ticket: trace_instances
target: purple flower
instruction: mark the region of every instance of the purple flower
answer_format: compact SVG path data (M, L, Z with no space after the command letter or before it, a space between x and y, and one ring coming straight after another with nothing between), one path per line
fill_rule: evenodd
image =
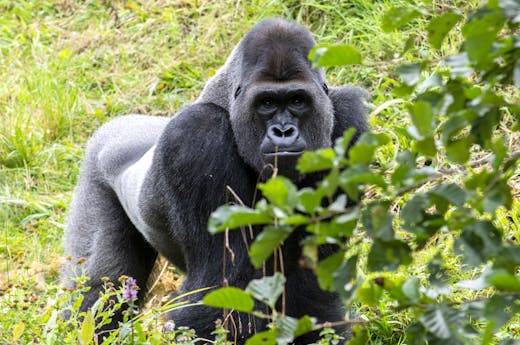
M123 298L127 301L131 301L137 298L138 290L139 289L137 285L137 283L135 279L130 277L125 281L123 289Z
M168 331L173 331L175 328L175 324L174 322L170 320L171 321L167 321L164 325L164 329Z

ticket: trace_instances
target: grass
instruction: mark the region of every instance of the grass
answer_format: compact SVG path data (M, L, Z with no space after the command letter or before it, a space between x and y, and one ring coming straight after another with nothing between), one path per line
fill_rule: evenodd
M58 291L58 273L62 260L62 238L66 212L77 177L86 141L95 129L112 117L129 113L171 115L197 97L206 81L225 60L233 47L250 27L264 17L279 16L299 21L311 30L319 43L348 43L360 48L365 64L361 66L329 69L328 73L330 85L354 84L370 89L374 108L394 98L391 92L394 81L387 77L395 64L429 53L433 59L441 58L426 45L425 24L421 21L399 32L384 33L381 28L381 19L386 10L397 5L409 6L408 1L337 0L332 4L325 1L202 1L168 0L142 1L0 0L0 305L0 343L37 343L49 316L49 306ZM380 131L407 120L400 105L396 103L370 119L373 128ZM383 321L374 331L373 344L400 343L400 336L394 332L396 326ZM468 9L476 6L476 1L433 1L423 7L432 12L450 8ZM520 242L520 204L517 200L513 212L503 214L500 221L509 224L507 218L512 218L511 237ZM441 54L453 53L462 39L455 29L441 50ZM500 130L513 143L519 139L504 126ZM382 152L381 161L391 161L394 151ZM24 319L24 330L17 338L16 327ZM421 273L421 261L419 257L412 271ZM403 52L406 41L412 42L410 49ZM517 198L520 192L518 184L513 186ZM519 91L512 90L513 98ZM407 146L406 141L396 145Z

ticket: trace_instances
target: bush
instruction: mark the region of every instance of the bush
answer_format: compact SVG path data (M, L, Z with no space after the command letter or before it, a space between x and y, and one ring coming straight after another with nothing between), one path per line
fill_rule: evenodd
M515 344L507 325L520 311L520 255L519 236L508 231L508 224L498 221L497 215L512 210L513 198L509 182L517 173L518 143L507 142L499 127L518 132L520 111L517 89L520 85L520 3L512 0L492 1L475 11L463 23L463 16L455 10L432 16L416 9L394 8L383 19L384 31L396 30L416 20L428 20L427 32L430 45L438 50L452 27L460 26L464 40L458 54L445 57L440 63L425 57L413 63L402 64L394 70L400 81L394 91L409 114L410 126L388 129L389 133L367 133L346 153L353 132L348 130L333 148L305 153L298 162L300 172L327 171L327 175L317 187L299 190L286 178L274 177L259 187L264 197L253 209L245 206L222 206L212 215L209 228L214 233L252 224L262 224L266 227L251 246L250 257L254 267L260 267L296 228L305 228L309 235L302 245L308 265L315 270L322 288L340 293L346 305L359 307L358 319L348 321L356 324L354 337L348 344L364 344L377 338L386 343L435 344L448 341L452 344ZM246 291L225 287L205 297L205 304L253 313L253 297L272 307L283 290L284 275L278 274L252 282ZM247 344L286 344L303 332L324 327L308 317L296 320L274 312L263 316L272 320L272 329L250 339ZM310 56L317 66L359 63L361 56L353 46L320 46ZM321 262L317 260L317 247L325 243L337 243L341 249ZM388 162L380 159L383 149L396 153ZM461 280L453 268L461 266L467 279ZM348 207L347 200L357 201L356 207Z

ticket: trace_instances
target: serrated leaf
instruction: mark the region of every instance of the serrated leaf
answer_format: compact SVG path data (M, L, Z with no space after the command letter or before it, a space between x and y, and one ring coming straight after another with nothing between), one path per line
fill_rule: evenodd
M463 206L467 199L466 192L462 188L457 185L453 183L449 183L445 184L441 184L435 187L428 192L428 194L435 195L443 198L448 201L452 204L459 207Z
M425 156L431 157L435 157L436 153L437 155L437 150L434 137L430 137L420 140L416 140L412 143L412 147L414 151Z
M347 149L350 145L352 143L352 139L356 133L356 129L353 127L351 127L344 131L343 136L338 138L335 143L334 148L336 155L340 157L344 157L347 151Z
M501 235L491 222L485 221L478 221L473 224L464 227L460 237L456 239L454 248L456 253L462 256L467 264L474 265L485 263L499 253L501 246Z
M273 204L280 207L293 207L297 204L298 200L297 191L296 186L288 178L281 176L270 179L264 183L259 184L259 188L262 192L263 196L265 197Z
M454 163L463 164L467 162L470 156L470 144L467 138L462 138L457 140L452 141L446 145L446 150L448 158Z
M312 331L313 328L317 321L315 318L310 317L306 315L306 316L301 317L298 321L296 330L294 332L295 337L298 337L311 331Z
M225 205L220 207L212 213L208 222L208 228L209 232L215 234L226 230L227 229L232 229L247 225L264 224L268 224L272 223L272 218L263 212L261 211L242 206L235 205L229 206Z
M284 240L291 234L291 228L283 227L266 227L255 239L250 248L249 255L251 262L255 268L260 268L265 261L272 255L275 249L279 247Z
M408 303L415 304L419 302L420 294L420 282L418 277L413 276L408 279L402 286L402 290L404 294L408 299Z
M340 45L322 46L318 46L312 49L309 54L309 58L313 63L313 67L322 67L341 66L355 64L360 64L362 59L359 51L354 47L350 45L344 44L338 44Z
M394 7L385 13L382 20L382 27L383 31L388 32L393 30L398 29L404 26L416 18L420 16L420 12L416 9L400 7Z
M278 331L275 329L271 329L269 330L257 333L251 337L246 341L246 345L277 345L277 340Z
M397 71L400 77L406 85L411 86L413 86L417 84L420 80L421 69L421 65L418 63L413 63L411 64L404 64L397 67Z
M517 87L520 87L520 59L518 59L515 64L513 72L513 85Z
M351 164L362 163L368 163L371 161L376 148L383 145L387 144L390 140L387 134L380 133L376 133L378 134L368 132L363 134L355 145L353 146L349 152L349 159Z
M80 340L82 345L86 345L90 344L93 340L93 339L95 332L95 322L94 317L92 311L88 310L90 311L87 311L83 320L81 324L80 333Z
M409 109L410 116L413 124L422 138L431 137L434 125L434 117L433 110L431 104L425 101L419 100L414 103Z
M494 272L486 277L486 281L492 285L499 290L504 291L513 292L517 293L520 292L520 277L501 270L501 271Z
M358 256L356 255L351 257L347 260L342 262L339 268L334 272L333 277L333 283L335 291L337 291L344 300L350 299L357 286L356 276L357 274L357 266Z
M483 205L484 211L489 213L493 213L498 207L503 206L510 208L512 201L511 187L504 181L500 180L489 190L485 193L483 201Z
M275 304L278 299L282 293L286 279L281 273L277 272L272 276L268 276L250 281L246 289L246 291L250 293L257 299L265 303L269 306L274 309Z
M297 164L297 168L300 172L305 173L321 171L331 169L334 163L335 153L332 148L328 148L315 151L305 151L299 159Z
M422 221L424 217L423 218L424 211L429 205L429 199L427 195L420 193L414 195L411 199L407 201L403 208L402 208L400 216L404 223L412 226Z
M238 288L234 287L223 287L209 293L203 298L203 304L208 306L220 308L231 309L238 311L245 312L251 312L254 307L254 301L252 297L246 292Z
M318 265L317 272L316 270L319 285L322 290L333 291L333 274L339 267L342 263L344 258L344 252L337 252L320 261Z
M464 46L466 52L471 60L480 63L485 61L490 62L493 57L489 53L495 40L497 34L502 27L505 21L501 13L497 11L490 11L484 8L481 8L475 11L468 21L462 28L462 33L466 40Z
M370 237L385 240L390 240L394 238L394 234L392 222L393 222L393 216L389 211L390 203L386 201L375 201L368 204L361 214L361 221L365 230Z
M388 241L384 241L380 239L376 239L373 244L368 256L368 260L367 265L369 270L373 272L387 270L389 271L397 269L399 265L406 265L410 264L412 260L410 247L405 242L395 239Z
M439 16L433 18L430 22L427 27L428 37L429 42L434 48L439 49L441 48L442 42L451 29L453 28L462 17L462 15L458 13L451 12L447 12Z
M497 295L492 296L486 301L484 309L484 315L486 319L493 321L494 325L494 331L496 331L508 322L512 316L510 311L511 307L518 309L518 307L515 308L515 303L514 298Z
M437 337L441 339L448 339L453 336L453 335L450 329L450 325L456 324L453 320L457 318L457 311L444 305L432 305L419 318L421 322L428 331L432 333Z
M504 15L510 19L512 23L520 23L520 1L516 0L499 0L498 3L500 7L503 11Z
M356 291L356 295L362 303L371 306L377 306L383 293L383 289L379 285L375 284L372 280L366 280Z
M307 213L312 215L316 212L318 207L320 207L321 203L322 196L314 190L310 188L304 188L299 191L299 201L301 206L305 211Z
M305 316L299 319L279 314L275 320L275 324L278 331L277 340L277 344L284 345L290 343L299 336L312 331L313 328L316 322L316 320L308 316Z

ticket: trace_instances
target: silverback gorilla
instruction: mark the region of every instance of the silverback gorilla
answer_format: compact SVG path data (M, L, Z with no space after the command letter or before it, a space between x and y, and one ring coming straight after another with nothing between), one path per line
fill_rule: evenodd
M62 272L66 279L82 271L88 276L91 289L85 293L81 310L87 310L97 299L102 286L101 277L107 276L113 279L123 275L134 277L141 288L139 298L145 294L146 283L158 254L162 255L186 274L180 293L210 286L220 286L225 279L231 286L245 288L250 280L261 277L262 273L252 267L247 254L248 245L238 231L230 231L228 242L234 253L234 260L224 260L224 235L211 236L207 230L207 222L212 211L226 202L226 186L230 186L247 205L253 205L257 180L269 177L276 156L278 173L290 178L300 187L315 185L318 176L299 174L295 169L296 158L304 151L327 147L348 128L354 127L358 135L367 129L364 104L365 92L357 87L328 88L322 69L312 69L307 57L315 42L310 33L300 25L283 19L267 19L256 25L234 49L224 65L206 84L199 98L172 118L136 115L118 117L98 129L89 142L68 218L66 230L66 254L74 258ZM298 265L301 254L299 244L305 235L303 231L296 231L283 245L284 269L287 280L286 313L292 317L315 316L319 322L343 320L345 314L338 295L320 290L313 272ZM169 316L177 325L195 328L199 336L209 338L215 321L222 317L222 310L201 306L174 310ZM231 330L241 344L255 332L266 330L266 321L235 313L236 329ZM317 339L317 335L311 333L295 340L297 344L307 344ZM325 246L319 250L323 259L335 249ZM81 270L76 263L78 258L86 258ZM112 321L111 327L117 327L119 316Z

